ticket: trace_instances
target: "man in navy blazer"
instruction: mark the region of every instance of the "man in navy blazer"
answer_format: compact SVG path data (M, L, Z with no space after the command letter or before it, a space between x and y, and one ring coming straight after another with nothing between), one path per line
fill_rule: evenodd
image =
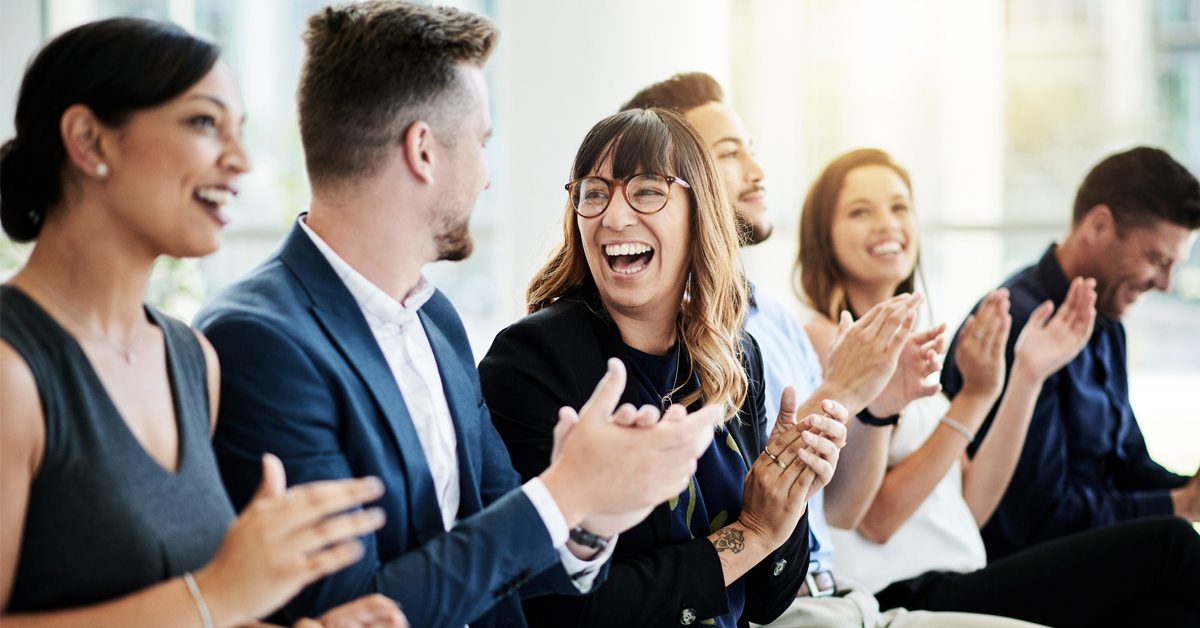
M650 508L683 490L708 442L719 407L645 427L628 427L633 409L613 410L624 386L624 369L614 364L580 414L565 412L556 433L556 459L546 472L522 485L488 416L466 333L452 304L420 275L422 265L438 259L462 259L470 253L469 212L489 177L483 147L491 133L482 68L498 34L488 19L457 9L378 1L322 9L311 17L305 37L307 51L298 92L300 126L313 193L310 211L300 217L275 256L203 307L195 322L215 346L222 365L221 406L214 442L226 486L237 508L244 507L260 480L260 457L268 451L282 458L291 484L374 474L388 489L379 504L388 516L384 529L363 539L361 561L308 587L277 617L289 623L373 591L399 601L412 626L524 626L519 599L543 593L585 593L600 581L616 534L643 520Z

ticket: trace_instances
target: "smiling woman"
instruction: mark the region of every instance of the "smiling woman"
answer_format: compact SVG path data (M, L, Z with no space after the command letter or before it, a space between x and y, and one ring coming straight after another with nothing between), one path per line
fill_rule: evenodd
M553 418L579 410L610 359L622 359L630 373L616 418L634 427L675 420L683 405L697 411L717 411L712 440L686 490L650 511L585 520L577 538L607 537L622 529L606 585L589 596L546 596L525 601L530 626L656 626L697 621L724 627L774 621L794 598L809 565L805 500L829 480L846 433L842 422L812 415L797 423L794 390L784 392L776 428L768 440L759 345L742 330L747 301L734 209L707 145L680 115L660 109L631 109L595 124L577 153L565 211L563 242L528 287L530 315L499 334L479 368L483 395L517 470L528 479L550 465L557 436ZM826 410L844 418L844 410L834 404Z
M379 481L359 480L286 488L281 462L269 455L263 460L264 480L253 510L236 519L209 443L219 395L219 369L211 345L185 325L141 303L155 258L205 256L220 247L224 212L250 162L240 140L243 107L235 78L214 45L173 26L141 19L121 18L87 24L58 36L39 52L25 75L18 100L15 137L0 148L0 220L11 239L36 242L27 264L0 291L0 450L0 617L6 626L157 626L233 627L267 615L310 582L359 559L362 551L355 537L383 525L377 511L335 515L382 495ZM367 599L330 612L350 626L403 624L398 608L389 600Z

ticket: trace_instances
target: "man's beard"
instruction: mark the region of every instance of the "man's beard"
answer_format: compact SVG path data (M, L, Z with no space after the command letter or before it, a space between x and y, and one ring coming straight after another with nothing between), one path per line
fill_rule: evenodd
M439 227L434 237L437 248L437 261L461 261L470 256L474 248L473 238L469 229L469 223L470 213L455 222L448 218L439 218Z

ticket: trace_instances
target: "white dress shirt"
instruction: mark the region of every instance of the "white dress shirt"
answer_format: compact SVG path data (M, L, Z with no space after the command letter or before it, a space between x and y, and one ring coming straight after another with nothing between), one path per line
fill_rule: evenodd
M402 302L398 302L354 269L311 229L302 215L300 225L343 282L360 308L388 364L403 397L431 473L445 529L450 530L456 522L461 496L456 434L434 354L417 312L434 293L434 286L423 276ZM540 479L535 477L521 487L537 510L565 567L581 592L589 592L599 567L611 556L616 539L590 561L584 561L574 556L566 547L569 533L565 517Z

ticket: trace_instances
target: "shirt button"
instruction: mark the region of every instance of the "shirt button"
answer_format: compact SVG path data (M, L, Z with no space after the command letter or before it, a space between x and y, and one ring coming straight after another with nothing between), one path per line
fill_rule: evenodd
M690 625L697 619L696 610L689 608L685 608L682 612L680 622L683 625Z
M773 574L775 576L779 576L784 570L787 564L786 559L780 559L774 563Z

